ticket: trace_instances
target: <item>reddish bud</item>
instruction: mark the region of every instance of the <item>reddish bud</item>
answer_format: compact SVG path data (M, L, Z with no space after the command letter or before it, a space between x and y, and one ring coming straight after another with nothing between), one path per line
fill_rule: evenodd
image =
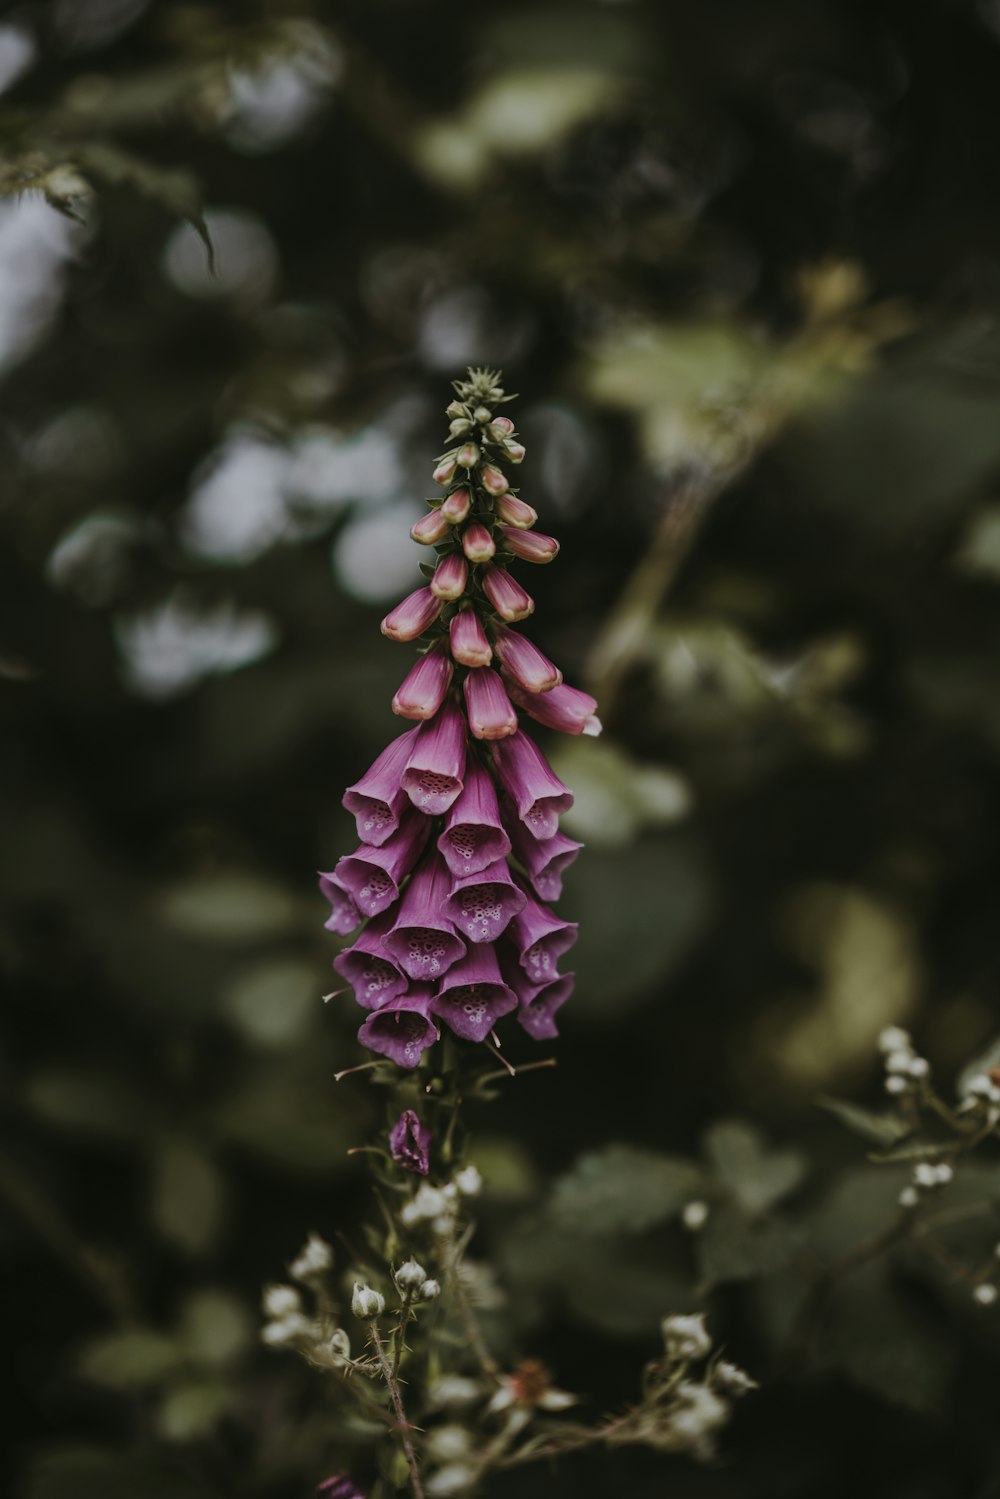
M442 513L442 509L436 508L431 510L412 526L410 533L413 540L423 545L435 545L449 533L449 521Z
M460 488L453 491L445 500L442 506L442 511L448 523L452 525L460 523L465 520L469 513L471 502L469 490L465 488Z
M507 438L503 443L503 447L510 461L516 464L520 464L525 456L526 450L521 443L513 439Z
M495 441L501 441L513 433L514 429L514 422L506 417L500 416L494 418L490 426L488 435Z
M493 630L495 651L503 671L520 688L529 694L546 693L560 684L563 680L561 671L529 640L503 625L495 624Z
M531 563L542 564L551 562L559 552L559 543L552 537L530 530L519 530L511 526L501 525L500 529L507 549L516 556Z
M486 667L492 659L492 649L477 613L473 608L467 608L454 615L449 625L449 634L452 655L456 661L468 667Z
M503 567L491 566L486 569L482 582L483 589L496 612L505 620L512 622L522 620L534 611L534 602L518 581L511 576Z
M505 493L509 487L507 479L500 470L491 465L485 465L481 474L481 480L484 487L489 493L495 496Z
M458 552L447 554L439 563L429 585L432 593L441 600L454 600L462 596L466 590L468 575L468 568L465 558Z
M381 624L382 633L393 640L409 642L422 634L437 617L442 607L440 599L434 596L429 587L424 587L412 593L385 617Z
M462 539L463 550L470 561L477 563L487 562L495 555L496 547L494 540L485 527L477 522L467 526L463 532Z
M500 521L520 529L530 529L538 519L537 512L529 505L510 493L506 493L497 499L496 512Z
M457 461L455 453L448 453L440 462L433 473L433 480L442 486L450 483L455 473Z
M472 468L480 461L480 451L476 443L467 442L458 451L456 460L457 464L468 470Z
M505 738L517 732L518 724L517 715L509 699L499 676L489 667L484 666L469 671L463 684L470 729L474 737L481 740L495 740Z
M392 712L410 719L425 720L434 716L442 705L453 676L454 668L444 641L440 641L414 664L392 700Z

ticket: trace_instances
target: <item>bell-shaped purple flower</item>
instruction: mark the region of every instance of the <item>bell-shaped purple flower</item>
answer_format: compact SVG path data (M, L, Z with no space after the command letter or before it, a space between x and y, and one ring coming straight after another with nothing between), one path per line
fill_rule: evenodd
M541 840L534 837L516 815L506 819L510 831L513 854L523 866L537 898L547 902L557 901L562 896L562 878L565 871L576 858L583 845L557 831L552 838Z
M470 607L462 609L452 616L449 626L449 636L452 655L457 662L470 668L486 666L492 659L492 650L476 610Z
M430 589L439 599L450 601L460 598L466 590L468 578L468 564L462 553L454 552L442 557L429 584Z
M522 586L506 569L496 566L491 566L485 569L482 580L482 588L493 607L504 620L514 622L524 619L534 611L534 602Z
M355 816L358 836L361 841L377 846L383 844L398 828L400 815L407 805L407 798L401 787L402 776L416 741L418 729L414 728L397 737L381 753L361 779L346 790L342 799L344 807Z
M553 982L540 986L531 986L519 989L518 1021L533 1039L539 1040L555 1038L559 1033L554 1020L555 1012L570 998L575 982L575 974L558 976Z
M520 706L539 722L558 731L571 734L584 734L595 737L601 733L602 725L596 714L597 701L589 694L564 684L544 693L521 692L512 682L511 694Z
M471 505L471 499L469 489L463 487L455 490L447 497L442 506L442 511L449 524L454 525L459 524L465 520L469 513Z
M393 713L410 719L425 720L431 718L441 707L453 677L454 667L444 641L439 641L414 664L392 699Z
M560 549L558 541L551 536L531 530L524 530L501 524L498 528L507 550L520 559L534 564L546 564L554 560Z
M438 1030L429 1014L432 991L429 985L415 985L405 994L394 999L369 1015L358 1031L358 1039L367 1048L390 1059L402 1068L413 1068L418 1065L425 1050L438 1039Z
M510 493L505 493L497 499L495 508L498 519L505 524L521 529L531 529L537 521L538 516L534 508Z
M573 795L554 773L532 740L521 731L496 743L491 747L499 780L516 808L519 818L535 837L544 840L552 837L558 831L558 816L570 809L573 803Z
M486 563L495 555L496 545L490 533L481 523L476 522L466 526L462 536L462 544L465 555L471 563Z
M411 539L423 545L435 545L443 539L449 532L449 521L440 508L434 508L418 520L411 528Z
M522 910L526 903L526 896L513 881L507 863L500 860L480 872L454 879L451 893L445 904L445 911L460 933L473 943L495 942L507 927L513 916Z
M414 1110L406 1109L388 1134L391 1158L406 1170L425 1177L429 1171L429 1154L432 1137L431 1130L421 1120Z
M361 924L362 916L353 897L336 872L319 873L320 890L331 903L331 913L324 925L327 929L338 935L345 936L350 935Z
M434 595L428 586L412 592L384 618L381 624L382 633L395 641L407 642L416 639L434 622L441 610L441 600Z
M517 1007L517 996L502 979L495 951L489 944L480 944L469 950L465 957L451 969L440 985L431 1005L431 1014L443 1021L458 1037L479 1043L487 1037L499 1018Z
M343 951L334 959L333 968L352 986L357 1003L367 1009L374 1009L405 992L408 987L408 979L398 966L386 955L381 942L392 923L391 913L386 912L370 920L350 948Z
M339 883L350 893L359 909L367 916L372 917L381 913L397 900L401 882L410 872L422 851L430 830L430 819L409 808L403 815L398 829L383 845L376 847L364 845L338 862L335 872Z
M430 815L443 815L462 791L467 749L467 733L464 717L454 702L446 702L434 717L421 726L402 777L402 787L415 807Z
M506 858L511 849L511 841L502 825L496 792L491 776L474 755L470 754L462 793L446 814L444 830L438 840L438 846L452 874L457 877L477 874L493 863Z
M524 909L513 917L507 935L517 953L520 964L532 984L539 985L548 984L558 977L558 959L576 942L578 929L576 923L563 921L545 905L529 896Z
M507 737L517 732L518 719L499 675L488 666L468 670L463 686L470 730L476 739L492 741Z
M432 982L439 979L465 953L465 944L456 934L453 924L443 912L451 887L451 874L437 851L430 851L417 867L407 887L392 927L384 937L384 951L412 980Z
M493 627L494 648L504 674L513 686L530 695L547 693L562 683L562 673L534 644L519 633L497 622Z

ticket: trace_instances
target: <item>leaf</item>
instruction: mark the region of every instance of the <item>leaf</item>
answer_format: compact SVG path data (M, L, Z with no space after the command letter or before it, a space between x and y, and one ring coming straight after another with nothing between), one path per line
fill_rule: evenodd
M158 203L172 214L190 223L204 243L213 274L215 267L214 248L203 213L202 191L197 178L186 169L164 167L108 141L80 141L75 148L76 157L84 168L112 185L132 188Z
M29 1108L46 1123L75 1132L101 1138L135 1141L137 1135L145 1124L143 1100L118 1077L97 1072L54 1068L34 1075L27 1084L24 1095Z
M207 1252L216 1243L224 1221L226 1204L225 1182L214 1163L200 1150L186 1141L173 1140L162 1147L153 1168L151 1214L153 1223L168 1242L190 1254L197 1255Z
M916 1298L905 1297L892 1282L888 1264L872 1264L842 1282L831 1299L821 1347L821 1364L841 1370L862 1388L875 1393L895 1404L939 1416L955 1369L955 1351L944 1325L928 1320Z
M324 977L313 965L305 961L288 959L257 964L239 972L227 988L222 1003L231 1020L248 1042L263 1049L279 1049L293 1046L299 1041L321 1009L319 999Z
M157 903L157 913L168 928L185 936L221 942L259 940L287 933L298 926L298 908L291 894L279 884L252 876L234 873L198 876L167 888L160 893Z
M253 1340L255 1327L248 1308L237 1296L223 1290L209 1288L192 1293L183 1305L177 1331L180 1342L191 1360L209 1367L224 1367L246 1350Z
M231 1409L237 1393L230 1385L216 1381L199 1380L181 1384L170 1390L162 1400L158 1413L158 1427L168 1441L189 1442L210 1434Z
M748 1280L770 1275L784 1268L800 1248L804 1237L800 1229L781 1218L752 1216L735 1205L725 1204L713 1209L695 1239L695 1253L703 1291L722 1283Z
M184 1361L184 1351L173 1338L149 1329L135 1329L111 1334L90 1342L80 1354L79 1369L84 1378L116 1390L138 1389L160 1383Z
M854 1133L871 1142L887 1148L903 1139L911 1132L909 1127L899 1116L889 1113L878 1113L858 1105L851 1101L835 1098L822 1098L817 1100L818 1106L830 1113Z
M674 1215L699 1188L703 1177L698 1167L688 1160L628 1145L613 1145L580 1157L568 1175L556 1182L550 1211L554 1223L561 1228L596 1235L624 1232L637 1233Z
M721 1180L740 1206L751 1214L763 1212L789 1194L802 1181L807 1165L804 1155L794 1150L768 1150L760 1132L751 1124L736 1120L723 1120L714 1124L705 1134L705 1149Z

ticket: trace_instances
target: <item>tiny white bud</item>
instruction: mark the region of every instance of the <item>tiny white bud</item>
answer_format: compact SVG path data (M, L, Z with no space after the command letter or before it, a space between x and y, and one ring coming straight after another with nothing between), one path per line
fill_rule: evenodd
M900 1206L909 1209L917 1206L919 1202L919 1194L917 1190L914 1186L907 1186L901 1190L898 1200Z
M426 1272L420 1264L411 1258L402 1264L394 1273L395 1282L400 1291L407 1295L412 1294L420 1295L427 1279Z
M914 1057L910 1062L908 1069L908 1073L910 1077L917 1080L925 1078L929 1075L930 1069L928 1061L922 1057Z
M288 1285L275 1284L264 1287L262 1298L262 1307L266 1315L273 1320L278 1320L301 1311L302 1307L298 1291Z
M454 438L463 436L469 431L472 424L465 416L452 420L449 426L449 435Z
M311 1339L315 1334L315 1325L300 1312L294 1312L284 1317L270 1322L262 1329L261 1339L268 1347L279 1348L291 1347Z
M700 1230L708 1219L710 1210L708 1204L703 1201L695 1199L685 1204L681 1214L681 1220L685 1228L693 1232Z
M481 405L475 408L473 415L473 420L480 425L484 425L492 421L492 413L488 409Z
M883 1029L878 1038L878 1044L879 1050L885 1053L908 1049L912 1044L910 1034L900 1027L891 1026Z
M424 1486L426 1494L432 1499L458 1499L467 1495L478 1476L476 1468L462 1463L449 1463L439 1469L427 1479Z
M661 1324L661 1328L668 1357L677 1360L687 1360L705 1357L711 1351L711 1341L706 1328L704 1315L671 1315L664 1318Z
M906 1078L899 1075L889 1075L885 1081L885 1088L886 1092L892 1095L901 1095L907 1091L908 1085Z
M739 1397L759 1387L758 1382L752 1379L747 1373L734 1363L724 1360L719 1360L712 1369L711 1380L717 1389L730 1396Z
M913 1057L909 1051L898 1050L891 1053L885 1058L885 1067L887 1072L891 1074L909 1074Z
M954 1173L952 1166L946 1163L938 1164L935 1172L937 1185L945 1185L953 1179Z
M990 1283L984 1283L975 1287L972 1294L974 1301L983 1306L989 1306L994 1304L997 1299L998 1292L996 1286Z
M457 1172L454 1178L454 1185L463 1196L476 1196L481 1190L483 1184L481 1175L475 1165L470 1165Z
M471 1435L464 1427L451 1423L434 1427L428 1432L424 1446L427 1454L433 1461L442 1464L459 1460L468 1454L472 1445Z
M937 1168L933 1165L928 1163L920 1163L913 1168L913 1181L917 1187L927 1189L932 1188L938 1184Z
M294 1279L304 1282L326 1273L332 1268L334 1260L333 1251L330 1245L316 1233L310 1233L305 1244L289 1267L289 1272Z
M430 1278L424 1281L419 1294L421 1300L426 1301L436 1300L441 1295L441 1285L436 1279Z
M373 1320L383 1313L385 1305L383 1296L372 1288L361 1282L355 1282L354 1285L351 1305L354 1315L363 1320Z
M450 1182L440 1189L440 1193L447 1203L453 1204L458 1200L459 1188L455 1182Z
M336 1328L330 1336L327 1348L331 1361L336 1365L340 1364L350 1359L350 1338L344 1329Z

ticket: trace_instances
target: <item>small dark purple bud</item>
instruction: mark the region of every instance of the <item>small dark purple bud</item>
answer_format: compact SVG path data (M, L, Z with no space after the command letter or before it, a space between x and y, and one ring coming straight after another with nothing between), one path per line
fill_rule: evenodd
M336 1475L322 1481L317 1487L315 1493L315 1499L366 1499L365 1493L348 1477L341 1475Z
M432 1136L429 1128L421 1120L414 1110L406 1109L390 1132L389 1139L392 1158L406 1171L425 1176L429 1173L429 1153Z

